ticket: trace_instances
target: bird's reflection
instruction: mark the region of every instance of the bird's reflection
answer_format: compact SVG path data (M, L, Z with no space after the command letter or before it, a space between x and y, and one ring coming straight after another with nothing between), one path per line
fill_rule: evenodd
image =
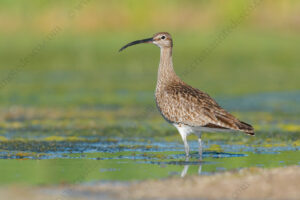
M189 164L189 157L186 157L185 162L188 164L185 164L183 170L181 172L181 176L182 178L186 176L184 175L186 175L191 164L190 162ZM202 167L202 159L200 159L199 162L198 175L201 175Z
M185 177L185 175L186 175L190 165L184 165L184 167L181 173L181 177Z

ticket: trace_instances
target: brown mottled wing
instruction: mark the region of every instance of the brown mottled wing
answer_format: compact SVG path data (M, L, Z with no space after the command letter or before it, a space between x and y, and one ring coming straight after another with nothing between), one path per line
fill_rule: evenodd
M176 84L172 84L166 87L160 99L164 99L164 102L158 102L158 104L162 105L158 107L162 113L167 120L173 122L177 123L181 123L192 126L201 127L224 129L228 129L242 131L249 134L254 135L254 131L251 125L245 123L240 121L232 115L219 106L214 99L213 99L207 94L201 91L183 83L178 83Z

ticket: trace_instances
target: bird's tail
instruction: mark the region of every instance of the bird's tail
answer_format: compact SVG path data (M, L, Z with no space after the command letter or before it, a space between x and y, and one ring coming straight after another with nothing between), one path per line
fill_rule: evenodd
M237 122L236 124L240 130L241 131L242 131L247 134L254 136L255 135L254 130L254 129L251 125L241 121Z

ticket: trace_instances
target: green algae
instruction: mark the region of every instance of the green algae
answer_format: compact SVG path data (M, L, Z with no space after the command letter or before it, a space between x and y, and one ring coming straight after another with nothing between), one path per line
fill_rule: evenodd
M223 150L220 145L216 144L211 144L213 145L209 145L211 146L207 149L205 150L209 151L218 152L223 152Z

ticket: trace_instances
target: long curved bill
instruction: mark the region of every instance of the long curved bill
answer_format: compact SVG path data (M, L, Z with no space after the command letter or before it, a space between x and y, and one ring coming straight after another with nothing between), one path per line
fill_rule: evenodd
M142 43L152 43L153 42L153 38L146 38L148 39L137 40L129 43L121 48L119 51L120 52L126 48L130 46Z

